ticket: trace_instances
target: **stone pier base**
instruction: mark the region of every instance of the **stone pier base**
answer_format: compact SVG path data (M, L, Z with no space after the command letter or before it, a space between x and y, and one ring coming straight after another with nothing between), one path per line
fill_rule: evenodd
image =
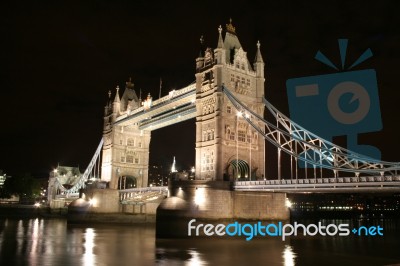
M156 234L158 238L179 237L187 237L187 225L190 220L195 219L198 221L223 221L246 220L269 221L287 221L290 217L289 209L285 206L286 200L286 193L256 192L250 192L234 191L230 189L231 183L222 181L198 181L171 181L169 189L170 197L163 200L157 210L156 225Z
M155 221L156 210L160 202L151 202L141 205L136 205L120 204L119 197L119 191L115 189L86 189L81 191L81 198L74 201L69 205L68 210L67 219L69 223L111 223L122 224L145 223L154 223Z

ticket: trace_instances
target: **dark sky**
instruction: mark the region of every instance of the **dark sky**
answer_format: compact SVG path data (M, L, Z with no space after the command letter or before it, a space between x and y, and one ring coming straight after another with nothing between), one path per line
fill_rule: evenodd
M164 92L187 85L194 80L194 61L199 51L199 36L204 35L206 45L214 48L217 44L218 26L224 25L232 18L240 40L251 61L255 55L257 39L262 43L261 49L266 66L266 97L287 115L288 111L285 81L291 78L336 72L313 59L316 51L320 49L335 63L339 62L337 38L349 38L348 62L352 62L369 47L375 56L354 69L374 68L377 73L383 123L383 131L360 137L361 141L379 147L386 161L400 161L398 133L399 96L400 24L399 16L400 4L395 1L241 1L237 3L230 1L79 1L12 1L0 4L1 60L0 91L2 122L0 128L1 149L0 154L0 168L11 174L22 172L30 172L37 176L46 176L57 164L86 167L100 140L102 132L102 117L108 90L114 90L118 84L122 88L127 78L132 77L136 88L157 98L160 76L163 80ZM194 162L194 120L153 132L151 147L151 162L171 161L174 154L182 167L190 167Z

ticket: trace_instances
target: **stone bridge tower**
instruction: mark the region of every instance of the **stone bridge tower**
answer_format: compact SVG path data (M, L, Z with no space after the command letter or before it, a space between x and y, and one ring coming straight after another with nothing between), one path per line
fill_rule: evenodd
M238 39L235 28L231 21L226 26L225 39L222 38L222 28L217 29L220 32L216 49L202 48L199 56L196 60L196 170L196 179L215 180L233 180L237 179L246 180L264 178L265 158L265 140L242 118L247 113L239 113L222 92L223 85L227 88L242 102L249 108L260 116L264 116L264 106L262 100L264 96L264 63L260 51L260 44L257 42L257 50L253 66L249 60ZM201 44L204 42L201 37Z
M111 101L111 92L109 92L109 103L105 106L103 136L104 142L102 154L102 175L101 179L109 183L109 187L115 189L125 189L137 187L147 187L148 177L149 151L151 132L144 130L140 130L138 124L132 124L128 126L117 125L116 118L141 106L141 102L136 93L133 84L130 79L126 84L125 89L120 99L119 88L117 87L114 99L115 100Z

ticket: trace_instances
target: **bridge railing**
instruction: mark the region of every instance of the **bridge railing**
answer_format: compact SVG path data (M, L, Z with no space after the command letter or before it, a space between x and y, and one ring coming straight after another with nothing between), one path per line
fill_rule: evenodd
M349 183L372 182L400 182L400 176L370 176L366 177L365 176L361 177L348 177L326 178L319 178L313 179L315 178L305 179L284 179L252 181L238 181L234 182L235 186L255 186L262 185L260 186L271 185L276 185L299 184L315 184L338 183Z
M400 192L400 176L370 176L368 177L347 177L327 178L305 179L271 180L249 181L238 181L234 182L233 187L234 190L243 191L262 191L285 192L320 192L324 191L333 192L360 192L368 190L369 191L381 191Z
M119 190L119 198L120 202L122 202L133 198L138 196L143 195L150 192L156 192L160 194L167 195L168 193L168 187L166 186L163 186L159 187L151 187L135 188L129 189Z
M190 84L190 85L178 90L174 90L169 92L169 94L159 99L153 101L153 106L156 105L169 101L171 99L187 93L196 89L196 84Z

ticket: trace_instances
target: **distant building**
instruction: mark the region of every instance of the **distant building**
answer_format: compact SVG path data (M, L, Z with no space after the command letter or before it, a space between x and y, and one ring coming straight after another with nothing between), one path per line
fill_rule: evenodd
M2 172L4 171L0 169L0 187L3 187L5 181L7 177L6 173Z
M292 204L291 208L292 214L297 215L297 214L302 215L309 213L327 214L330 213L362 213L366 214L371 213L376 213L380 215L391 213L396 214L400 213L400 194L376 195L373 197L367 194L322 194L314 193L316 194L296 195L290 195Z
M148 184L154 186L167 186L168 184L168 174L167 168L164 167L160 165L153 165L149 167L149 177Z

